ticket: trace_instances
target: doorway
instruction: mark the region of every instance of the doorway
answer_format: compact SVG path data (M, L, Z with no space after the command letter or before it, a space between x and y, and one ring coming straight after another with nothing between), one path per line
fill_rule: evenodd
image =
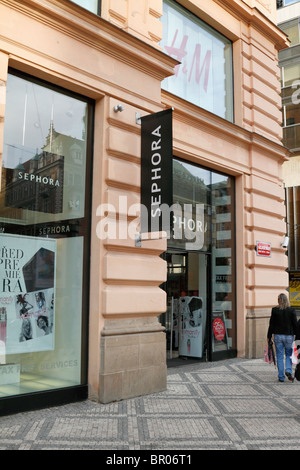
M208 353L209 349L207 332L210 304L207 286L208 254L193 252L168 252L166 255L168 274L166 286L167 296L167 310L161 317L161 322L166 327L167 359L183 358L208 359Z
M165 326L168 362L178 358L213 361L236 356L236 345L235 252L235 201L234 178L191 163L173 158L173 225L167 251L164 255L167 265L167 281L164 286L167 296L167 311L160 316L161 323Z
M231 294L225 293L220 297L216 291L214 283L210 283L211 275L211 255L207 253L180 251L169 251L164 255L167 262L167 281L165 285L167 296L167 311L161 315L160 320L165 329L166 337L167 359L169 365L176 365L176 360L213 361L236 356L235 340L236 341L234 314L232 310ZM218 302L213 300L218 297Z

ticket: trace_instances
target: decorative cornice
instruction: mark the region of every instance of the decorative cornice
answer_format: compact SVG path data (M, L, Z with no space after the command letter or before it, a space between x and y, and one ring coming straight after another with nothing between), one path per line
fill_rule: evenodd
M289 42L286 36L277 26L277 25L264 15L259 9L255 7L251 7L241 0L213 0L218 4L223 8L224 8L232 14L261 31L265 35L270 37L274 43L275 48L278 50L284 49L289 46Z
M65 0L0 0L0 3L49 27L77 40L116 59L148 74L159 80L171 75L174 73L174 68L178 62L158 49L146 43L106 20Z

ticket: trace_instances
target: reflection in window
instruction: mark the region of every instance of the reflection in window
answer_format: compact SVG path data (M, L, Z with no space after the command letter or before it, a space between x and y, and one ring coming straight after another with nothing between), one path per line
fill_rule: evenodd
M293 152L297 151L298 152L300 148L300 94L299 95L300 87L300 61L299 63L295 63L289 66L285 66L281 68L282 86L281 94L282 98L283 128L283 145Z
M208 250L210 245L210 226L209 222L210 204L210 191L209 187L210 179L210 171L185 162L180 161L173 159L173 207L174 211L173 224L173 236L169 243L173 247L191 250Z
M300 63L296 63L282 68L282 86L284 87L291 86L293 85L295 81L299 80L300 74Z
M213 223L212 234L212 305L213 306L212 319L215 325L225 325L224 334L221 341L214 330L213 332L213 348L214 352L236 348L235 323L235 289L234 268L235 264L234 259L234 223L233 219L234 209L234 191L232 178L214 173L212 173L212 183L211 187L212 193Z
M277 0L277 8L279 8L290 5L294 3L296 3L300 0Z
M7 101L9 105L6 110L4 133L5 131L2 165L2 173L3 183L1 188L4 205L0 214L5 220L10 219L25 220L29 223L43 222L84 216L85 176L87 103L9 73L7 83ZM69 204L74 201L75 195L78 202L76 210ZM71 177L74 183L71 187L68 183Z
M96 14L100 14L100 0L71 0L72 2L77 4L80 6L81 6L87 10L91 11L91 12Z
M290 41L290 46L293 46L299 44L299 23L297 20L297 23L292 25L279 25L280 28L285 32L288 37L288 38Z

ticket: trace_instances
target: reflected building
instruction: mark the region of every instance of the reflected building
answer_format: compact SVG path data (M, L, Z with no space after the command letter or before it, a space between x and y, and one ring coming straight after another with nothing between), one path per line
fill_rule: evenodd
M12 214L7 208L26 209L34 211L52 214L59 214L63 212L64 187L71 186L79 191L82 184L82 167L84 158L85 146L85 142L81 140L68 136L62 134L56 131L52 123L44 147L31 158L25 161L20 158L20 163L14 168L8 168L2 167L2 179L5 183L2 188L2 197L4 201L3 215L10 218ZM10 152L8 161L15 160L16 155L23 154L23 148L14 147ZM19 216L14 211L13 217Z

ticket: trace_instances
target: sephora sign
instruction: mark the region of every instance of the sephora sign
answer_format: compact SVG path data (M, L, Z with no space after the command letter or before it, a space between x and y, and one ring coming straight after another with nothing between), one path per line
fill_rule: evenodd
M165 231L169 234L171 230L172 216L171 211L173 199L172 170L172 108L164 111L149 115L141 118L141 233L145 233Z

